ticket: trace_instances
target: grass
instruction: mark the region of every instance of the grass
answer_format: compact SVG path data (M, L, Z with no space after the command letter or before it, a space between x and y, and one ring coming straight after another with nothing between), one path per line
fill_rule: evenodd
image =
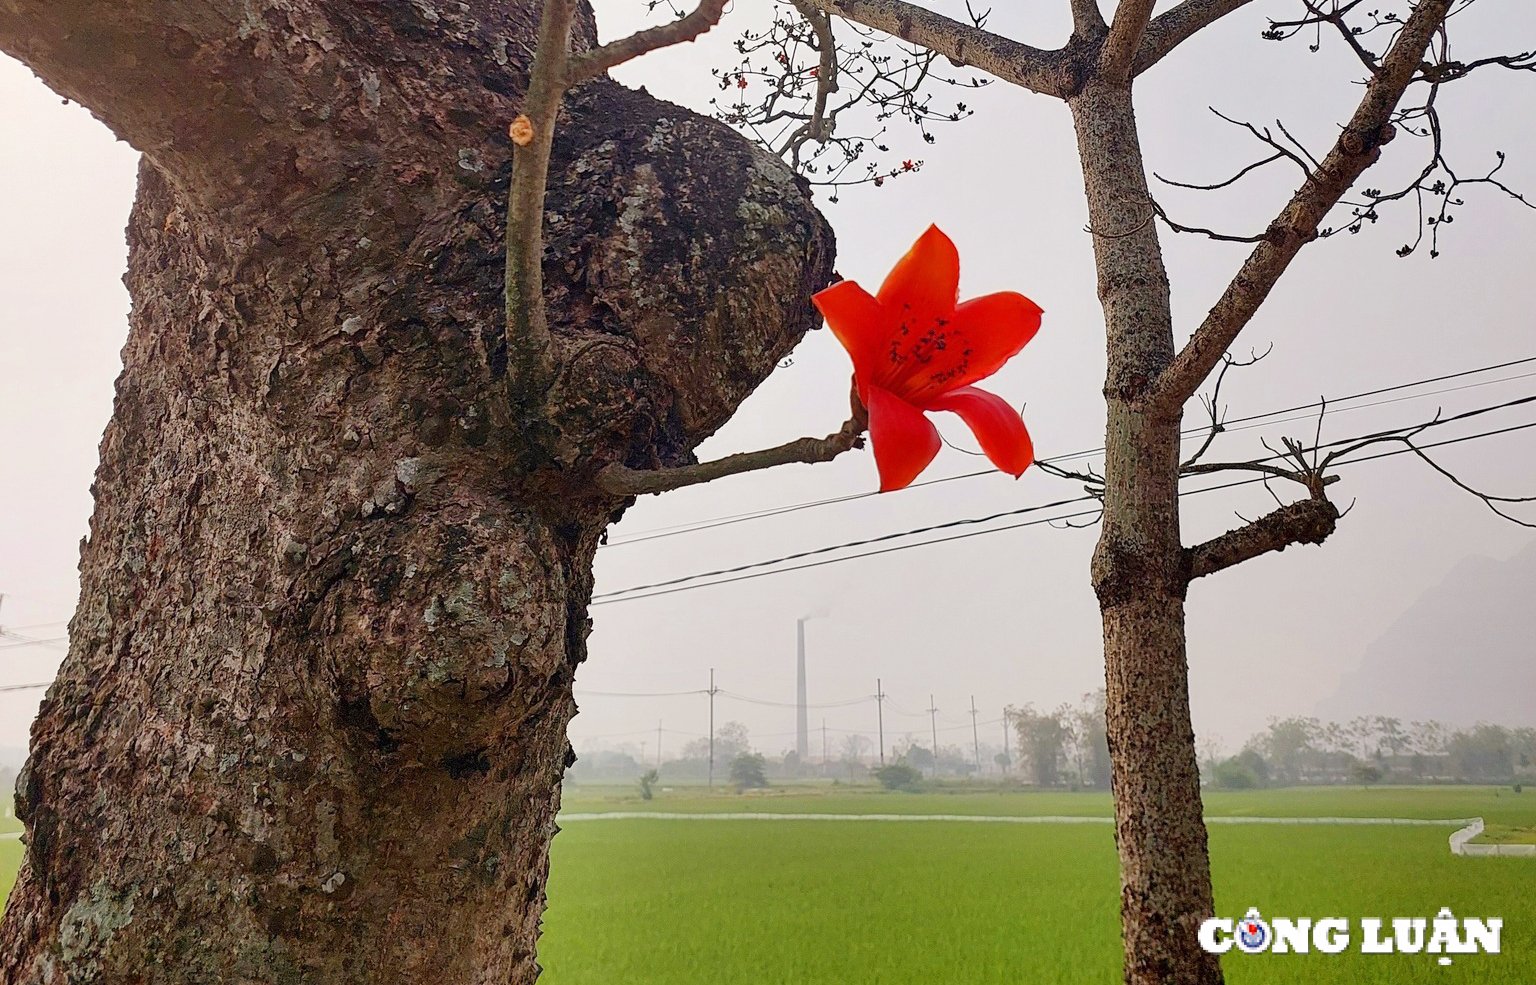
M24 849L20 841L12 838L0 839L0 905L8 896L21 863ZM0 834L7 834L21 831L24 826L15 818L13 810L0 810Z
M14 883L16 874L22 862L23 847L19 839L0 840L0 900L7 898Z
M716 824L678 820L569 822L555 843L542 961L550 985L593 985L617 981L660 985L746 985L764 982L830 985L1111 982L1118 979L1117 879L1112 831L1097 825L1011 825L770 822ZM1216 826L1210 836L1219 912L1237 917L1252 905L1273 916L1433 916L1443 905L1464 916L1505 917L1504 953L1460 957L1447 969L1428 956L1231 955L1225 962L1233 985L1407 985L1460 982L1496 985L1536 982L1536 901L1529 899L1536 868L1520 859L1455 859L1446 848L1447 831L1434 828Z
M729 821L568 819L555 843L541 960L547 985L991 985L1072 985L1118 981L1118 881L1112 829L1109 825L982 825L953 822ZM1452 857L1447 848L1448 827L1213 825L1210 835L1218 912L1238 918L1251 905L1270 916L1427 917L1447 905L1459 916L1504 917L1503 954L1458 956L1450 968L1425 955L1229 955L1224 961L1232 985L1528 985L1536 973L1536 860ZM677 787L646 803L628 788L580 788L566 793L566 813L614 811L1108 815L1110 802L1101 794L962 791L897 795L845 786L810 786L741 796ZM1439 818L1481 815L1504 828L1536 830L1536 797L1488 788L1390 788L1256 791L1207 795L1210 816L1386 816ZM0 890L7 889L21 852L18 841L0 841Z
M1511 844L1536 844L1536 827L1528 826L1496 825L1490 824L1485 827L1484 833L1473 841L1480 843Z
M617 981L662 985L725 985L770 982L837 985L1108 982L1118 980L1118 888L1112 831L1106 826L764 822L713 824L682 820L569 822L555 844L542 960L551 985L592 985ZM1460 915L1506 919L1503 954L1460 956L1447 968L1428 956L1230 955L1224 962L1233 985L1408 985L1461 982L1496 985L1536 983L1536 865L1524 859L1457 859L1448 852L1449 827L1212 826L1211 845L1218 910L1236 918L1252 905L1273 916L1433 917L1445 905ZM745 795L676 787L643 802L631 788L584 787L566 791L566 813L623 811L1107 816L1112 810L1107 795L959 790L922 794L888 793L865 788L806 786ZM1486 818L1495 824L1536 825L1536 799L1503 788L1379 787L1207 792L1208 816Z
M1108 827L780 822L734 823L658 820L570 823L556 841L542 958L550 985L626 982L667 985L946 983L1070 983L1115 981L1118 967L1117 882L1112 833ZM1462 915L1506 917L1504 954L1462 957L1449 969L1424 956L1232 955L1226 964L1234 985L1473 983L1497 985L1536 982L1536 962L1529 893L1536 871L1518 859L1454 859L1436 828L1241 827L1213 828L1211 839L1219 910L1237 917L1253 904L1272 916L1433 916L1442 905Z

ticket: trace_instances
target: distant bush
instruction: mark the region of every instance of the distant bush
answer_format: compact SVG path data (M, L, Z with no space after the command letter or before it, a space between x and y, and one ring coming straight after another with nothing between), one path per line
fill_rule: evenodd
M1218 763L1214 771L1214 782L1217 787L1228 789L1253 789L1259 786L1259 780L1251 766L1234 757Z
M730 777L739 789L764 788L768 786L766 775L766 760L762 754L745 752L736 756L732 761L730 767Z
M893 790L912 791L917 789L922 777L921 772L915 768L904 763L894 763L875 770L871 773L886 790Z
M659 778L658 770L652 769L642 775L639 779L640 792L643 800L648 801L652 800L654 795L653 787Z
M1376 783L1383 779L1384 774L1382 770L1375 765L1364 763L1357 763L1352 768L1352 775L1355 780L1366 786Z

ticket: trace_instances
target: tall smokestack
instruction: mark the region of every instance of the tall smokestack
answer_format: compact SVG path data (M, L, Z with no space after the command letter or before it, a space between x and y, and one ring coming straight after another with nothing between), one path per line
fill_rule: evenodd
M805 641L805 623L808 617L797 618L797 712L796 751L799 762L805 764L808 754L808 720Z

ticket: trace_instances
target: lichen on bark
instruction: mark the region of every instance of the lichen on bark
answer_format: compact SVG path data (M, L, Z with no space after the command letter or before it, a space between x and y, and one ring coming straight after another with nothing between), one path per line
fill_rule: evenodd
M602 532L628 502L593 484L603 466L685 463L813 323L808 296L831 276L832 235L789 170L721 125L598 78L570 93L553 161L545 271L560 369L537 428L514 426L506 405L501 266L510 121L526 84L535 2L375 4L333 0L136 0L108 7L69 0L0 2L0 45L145 153L129 235L130 332L99 468L69 654L41 706L18 804L28 828L26 861L0 928L0 980L51 981L532 982L535 953L576 668L585 657L592 557ZM590 11L582 8L574 32L578 50L595 43Z

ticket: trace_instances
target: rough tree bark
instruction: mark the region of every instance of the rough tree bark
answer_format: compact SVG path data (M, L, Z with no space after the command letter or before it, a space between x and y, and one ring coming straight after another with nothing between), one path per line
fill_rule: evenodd
M1101 608L1106 681L1106 729L1111 752L1117 846L1121 865L1124 978L1129 985L1200 985L1222 981L1218 958L1194 946L1199 923L1213 914L1209 860L1188 694L1184 603L1188 578L1181 538L1178 499L1181 408L1150 411L1143 398L1175 353L1169 287L1150 203L1129 83L1094 77L1068 101L1074 117L1084 178L1107 341L1107 416L1103 526L1092 564L1092 580Z
M592 557L604 528L629 502L595 484L604 466L681 466L813 323L808 296L831 276L832 236L787 168L720 125L599 78L570 93L551 168L544 269L557 374L538 420L512 427L506 401L502 247L511 121L527 81L538 2L294 0L0 0L0 49L22 59L59 93L84 104L145 155L128 235L133 310L113 419L105 432L69 654L42 706L17 801L28 830L26 860L0 927L0 981L31 982L531 982L560 777L571 756L572 674L585 655ZM590 10L582 11L575 46L595 43Z

